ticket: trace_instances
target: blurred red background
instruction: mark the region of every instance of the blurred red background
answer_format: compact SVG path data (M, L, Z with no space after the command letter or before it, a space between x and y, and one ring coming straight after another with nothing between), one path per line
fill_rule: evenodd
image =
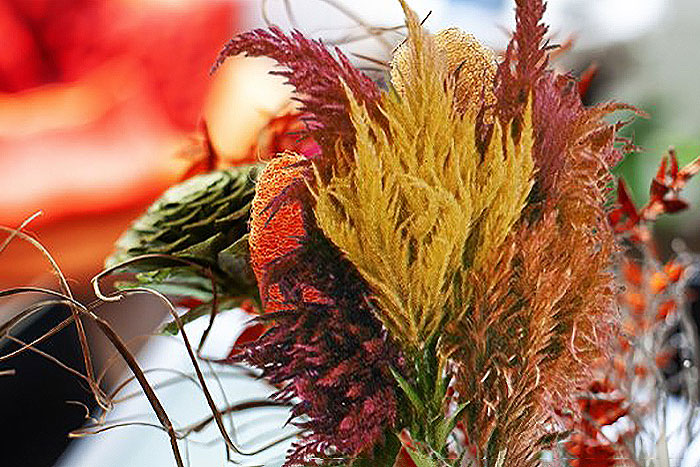
M267 76L268 63L235 59L211 78L208 73L220 48L237 31L241 7L233 1L189 0L4 0L0 5L0 121L0 225L16 227L39 209L44 212L27 227L55 256L63 270L80 290L99 269L117 237L165 188L178 180L192 161L181 155L196 153L201 144L196 134L204 114L217 150L230 159L240 158L255 138L256 129L286 105L287 96L278 79ZM0 288L36 282L50 270L42 257L22 242L15 241L0 256Z
M261 131L272 117L289 110L289 92L279 77L269 76L270 61L232 58L212 77L208 73L220 49L234 33L250 26L241 22L245 4L232 0L0 0L0 225L15 228L39 210L44 214L32 220L26 230L38 238L55 258L79 301L91 302L90 279L101 270L118 237L166 188L182 179L207 151L202 129L205 121L211 144L222 166L256 155ZM6 428L0 429L0 437L9 448L3 465L52 465L68 444L68 433L85 423L83 411L65 403L74 400L94 409L94 402L76 377L40 356L27 351L0 367L17 371L15 376L2 379L0 390ZM18 286L36 285L58 288L47 259L29 245L17 238L0 255L0 290ZM126 314L114 306L98 310L135 352L145 340L132 338L153 332L165 317L166 310L151 300L131 300ZM71 326L43 344L40 349L74 368L83 369L75 328ZM13 329L13 335L29 343L67 317L68 311L54 306ZM99 370L107 366L114 350L93 325L86 323L92 361ZM28 294L0 301L0 325L38 297ZM124 368L115 364L107 374L106 385L121 379ZM4 352L12 349L11 343L2 342ZM0 231L0 246L8 235Z

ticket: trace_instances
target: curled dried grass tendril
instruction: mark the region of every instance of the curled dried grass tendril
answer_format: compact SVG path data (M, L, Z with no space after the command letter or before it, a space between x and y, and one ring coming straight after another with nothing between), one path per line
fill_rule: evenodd
M122 263L95 276L92 281L97 300L85 305L74 298L64 274L48 251L37 239L21 230L40 214L38 212L16 229L0 226L0 230L8 232L8 237L0 246L0 253L15 239L21 239L29 243L46 257L59 279L60 291L39 287L17 287L0 291L0 298L29 294L47 295L52 298L35 303L20 311L0 327L0 339L6 339L18 344L19 348L0 356L0 363L27 351L37 353L87 383L93 396L104 413L98 418L91 418L86 404L69 401L86 409L86 419L90 419L95 424L70 433L73 438L130 425L152 426L168 433L175 461L178 467L185 465L178 443L208 425L215 423L225 444L228 461L238 463L230 457L230 450L244 456L253 456L298 435L299 431L274 440L261 447L243 450L231 440L223 423L223 415L265 406L286 408L289 404L273 401L245 402L231 405L227 404L225 409L217 408L205 381L196 355L173 305L162 293L146 288L140 288L106 294L100 288L100 280L127 264ZM142 369L124 341L113 329L109 323L95 314L96 310L106 303L117 301L134 294L146 294L154 296L164 303L178 327L195 372L193 376L180 371L178 382L184 378L194 383L204 394L211 413L205 420L179 430L174 427L156 393L156 389L175 382L171 381L152 386L144 376L151 371ZM96 377L82 322L83 317L93 321L101 333L105 335L133 374L111 394L105 393L100 386L103 381L106 370ZM133 420L106 425L105 417L115 404L135 395L119 399L115 397L126 385L136 380L158 419L160 425ZM73 323L80 323L77 327L86 370L86 375L35 347ZM49 306L62 306L71 309L71 315L31 342L25 342L10 334L17 325ZM214 278L210 271L189 261L163 255L156 256L198 268L214 282ZM198 354L215 319L214 312L206 331L199 343ZM257 376L248 369L238 374L225 376L238 377ZM206 376L214 376L223 395L223 389L215 371L210 370ZM0 376L14 375L14 369L0 371ZM129 260L129 264L152 256ZM214 361L203 358L208 364Z

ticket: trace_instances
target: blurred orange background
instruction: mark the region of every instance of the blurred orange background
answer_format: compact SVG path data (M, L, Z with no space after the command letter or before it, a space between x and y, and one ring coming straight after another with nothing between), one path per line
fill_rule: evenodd
M279 78L268 76L269 63L263 60L234 59L212 77L208 72L223 44L239 29L240 4L225 0L3 0L0 9L0 93L0 225L15 228L37 211L43 212L26 227L49 249L79 292L98 271L119 235L166 188L177 181L202 152L201 125L205 120L216 152L229 161L244 158L266 120L288 108L288 92ZM17 239L0 256L0 289L51 280L49 265L38 252Z

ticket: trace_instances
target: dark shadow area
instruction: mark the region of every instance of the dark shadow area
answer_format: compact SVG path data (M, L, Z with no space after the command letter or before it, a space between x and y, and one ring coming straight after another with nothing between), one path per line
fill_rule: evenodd
M53 465L69 444L68 433L84 424L86 413L85 408L67 401L78 401L94 409L94 402L85 384L76 377L44 357L31 350L0 364L0 370L15 369L15 376L0 376L0 436L1 466L41 467ZM79 371L84 372L75 326L71 325L37 348L59 359L64 363ZM52 307L41 313L28 325L13 335L25 342L35 339L69 316L69 311L59 307ZM16 343L6 341L0 348L3 355L19 347Z

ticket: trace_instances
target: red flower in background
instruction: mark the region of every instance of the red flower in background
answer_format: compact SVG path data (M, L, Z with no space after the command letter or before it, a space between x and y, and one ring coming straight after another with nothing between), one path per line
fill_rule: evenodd
M640 344L657 335L668 319L682 308L683 287L681 280L688 266L679 258L661 262L649 227L660 215L676 213L687 208L688 204L680 198L680 191L700 169L700 157L681 169L674 150L670 148L668 156L663 157L655 177L651 182L649 201L640 208L634 205L622 179L618 181L617 204L608 214L609 222L617 234L638 249L637 255L624 256L620 269L620 282L624 287L618 295L622 318L616 349L609 356L609 363L600 369L608 374L604 380L593 381L585 394L577 397L582 416L571 418L572 435L566 443L566 450L574 459L569 462L574 467L608 467L626 465L626 459L621 454L630 455L624 442L638 436L641 427L636 426L637 421L655 410L656 400L635 397L633 382L651 387L658 383L654 375L660 373L679 350L662 341L649 349ZM603 435L603 428L612 426L628 415L632 415L629 426L617 426L611 440Z
M98 271L117 235L154 198L181 175L182 167L172 158L188 133L195 130L212 83L207 71L222 43L232 34L237 10L232 2L196 1L173 3L114 0L6 0L0 6L0 134L0 183L4 187L0 213L0 225L16 226L40 208L45 214L30 225L50 250L58 253L58 262L69 276L86 278ZM0 282L6 285L29 280L45 268L40 259L15 242L2 257L18 267L0 274Z
M574 433L566 444L566 451L575 458L570 461L572 467L611 467L616 465L619 459L617 447L602 436L601 429L606 426L612 425L628 413L624 398L617 395L607 379L591 383L587 394L579 396L578 401L581 411L581 417L573 423Z
M116 69L120 66L128 67L132 85L143 87L145 97L162 110L171 124L180 129L192 130L199 118L208 86L208 70L221 44L230 34L233 27L234 9L229 2L186 2L180 5L143 2L138 3L116 0L9 0L0 5L0 38L4 45L0 54L0 91L11 94L39 86L57 83L69 84L81 81L101 67Z

